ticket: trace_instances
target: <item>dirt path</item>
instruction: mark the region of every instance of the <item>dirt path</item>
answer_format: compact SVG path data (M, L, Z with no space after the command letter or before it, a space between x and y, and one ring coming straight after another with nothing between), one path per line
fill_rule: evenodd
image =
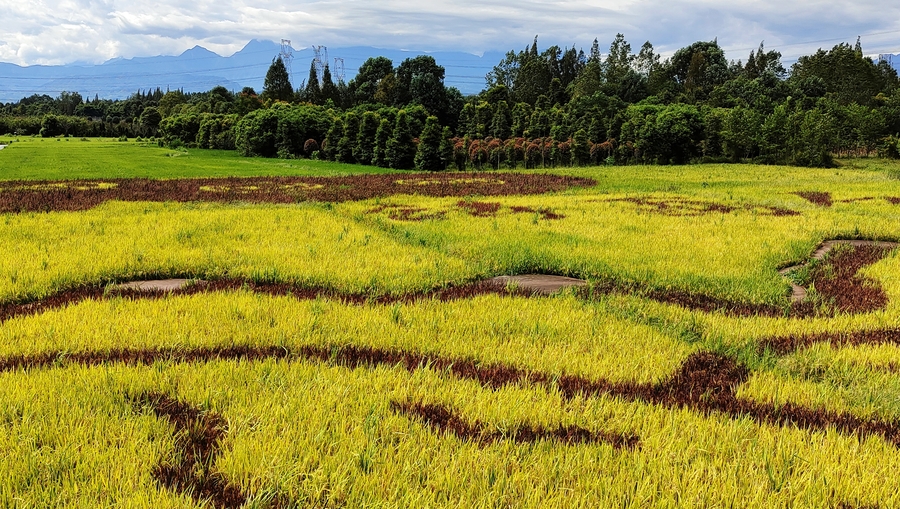
M900 243L894 242L855 240L828 240L819 245L810 257L810 261L804 263L791 266L779 270L780 274L785 277L790 273L805 267L813 260L822 260L825 256L828 253L838 245L846 245L854 247L860 247L869 246L887 249L892 249L900 247ZM791 296L791 302L800 302L807 298L808 292L806 288L791 282L792 291Z
M559 291L564 288L586 286L588 281L568 277L560 276L537 274L523 274L525 275L507 276L499 276L487 280L489 283L504 287L512 285L521 290L543 295L550 295Z
M184 279L167 279L163 280L134 281L117 285L113 288L116 290L133 290L155 292L165 292L181 290L190 284L192 280ZM205 281L199 280L195 283L205 283Z

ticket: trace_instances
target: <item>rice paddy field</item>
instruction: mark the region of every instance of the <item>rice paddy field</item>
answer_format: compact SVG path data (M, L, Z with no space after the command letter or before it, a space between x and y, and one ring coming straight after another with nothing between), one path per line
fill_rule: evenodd
M304 161L241 159L225 152L169 150L133 142L26 140L11 143L0 156L0 507L213 507L217 508L398 507L900 507L900 230L900 164L878 160L845 161L831 170L739 165L613 167L480 173L367 173L369 168ZM561 275L588 282L547 296L489 278L524 274ZM189 279L189 285L171 292L125 289L120 283L169 278Z

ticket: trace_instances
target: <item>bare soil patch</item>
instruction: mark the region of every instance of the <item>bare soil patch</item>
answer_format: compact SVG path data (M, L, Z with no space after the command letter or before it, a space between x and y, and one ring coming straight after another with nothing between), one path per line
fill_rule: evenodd
M523 274L525 275L507 276L500 276L492 278L486 281L501 287L510 287L537 294L548 295L555 293L564 288L571 287L579 287L588 285L586 280L554 275L534 274Z
M115 286L113 290L134 290L156 292L167 292L181 290L190 284L192 280L184 279L166 279L162 280L134 281L120 284ZM197 281L197 283L203 283L203 281Z
M452 173L363 175L339 177L283 177L215 178L159 180L143 179L112 179L101 181L0 181L0 212L59 211L72 211L89 209L109 200L136 201L217 202L292 203L305 201L338 202L359 200L403 194L443 197L531 195L559 191L574 187L588 187L596 184L593 179L545 174L502 173L488 178L475 173Z

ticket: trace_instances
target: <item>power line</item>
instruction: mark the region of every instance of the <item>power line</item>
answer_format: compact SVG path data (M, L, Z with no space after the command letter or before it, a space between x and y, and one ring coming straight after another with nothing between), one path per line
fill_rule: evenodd
M291 45L291 41L287 39L281 39L281 50L279 55L288 72L289 80L293 80L292 67L293 53L293 49Z
M328 56L327 51L327 47L320 45L316 46L313 46L315 67L317 76L320 86L323 84L324 69L327 64Z
M334 57L334 72L338 82L344 81L345 75L345 68L344 59L340 57Z

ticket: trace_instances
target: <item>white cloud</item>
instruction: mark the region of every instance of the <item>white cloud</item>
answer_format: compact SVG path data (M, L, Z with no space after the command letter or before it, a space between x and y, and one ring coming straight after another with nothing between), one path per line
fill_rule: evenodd
M0 60L21 64L56 64L76 61L101 62L111 58L179 53L197 44L222 54L232 54L253 38L277 40L289 37L297 48L320 43L331 47L357 45L428 50L454 49L478 53L488 50L522 49L539 33L541 48L551 44L588 48L596 36L604 49L618 32L623 32L636 50L647 39L665 54L698 40L717 38L732 59L743 58L764 39L768 48L779 49L788 59L862 35L867 54L900 50L900 5L881 1L863 0L851 4L808 0L790 3L766 0L725 3L709 0L552 0L426 2L419 0L354 0L274 1L262 7L235 0L162 0L153 3L116 0L68 0L59 2L0 0L3 21L0 31Z

